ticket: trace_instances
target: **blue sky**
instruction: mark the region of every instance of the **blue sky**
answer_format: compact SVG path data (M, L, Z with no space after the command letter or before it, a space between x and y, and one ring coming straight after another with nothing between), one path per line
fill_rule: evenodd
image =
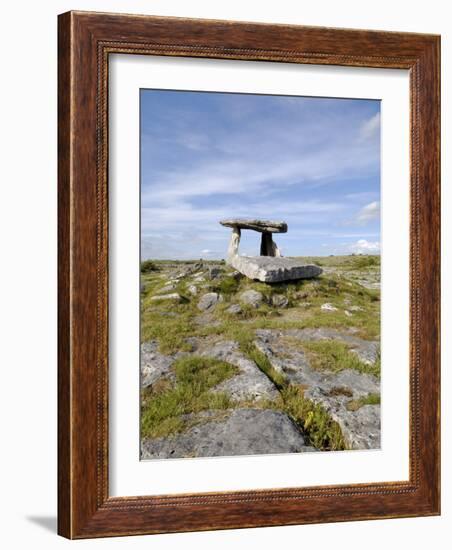
M231 217L251 217L287 221L288 232L274 237L284 256L366 253L380 253L380 102L375 100L367 100L152 90L141 90L141 237L142 259L216 259L225 258L230 230L218 224L220 219ZM243 231L240 253L258 255L260 236L255 232Z

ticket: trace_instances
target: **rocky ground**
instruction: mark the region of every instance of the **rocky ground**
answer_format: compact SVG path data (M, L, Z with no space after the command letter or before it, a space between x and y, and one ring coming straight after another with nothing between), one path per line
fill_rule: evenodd
M354 449L374 449L380 447L380 362L379 343L380 327L379 256L344 256L305 259L322 267L323 274L315 279L273 284L251 281L221 262L143 262L141 280L142 328L141 341L141 455L143 459L238 455Z

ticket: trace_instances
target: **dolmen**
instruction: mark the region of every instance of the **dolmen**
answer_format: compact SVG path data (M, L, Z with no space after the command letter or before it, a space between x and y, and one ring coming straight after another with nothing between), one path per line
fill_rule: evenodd
M252 219L227 219L219 221L221 225L232 228L232 232L228 250L226 262L248 278L268 283L272 283L316 277L322 273L322 269L318 266L303 263L300 259L283 257L273 238L273 233L286 233L288 229L286 222ZM251 256L239 255L239 246L242 229L253 230L262 233L260 252L260 256Z

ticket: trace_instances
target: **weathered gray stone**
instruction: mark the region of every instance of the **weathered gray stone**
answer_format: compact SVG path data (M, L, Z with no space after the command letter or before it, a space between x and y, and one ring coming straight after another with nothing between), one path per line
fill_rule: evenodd
M380 448L380 411L378 405L366 405L356 410L348 410L347 405L352 399L360 399L370 394L380 394L380 382L375 376L348 369L335 373L312 369L306 356L299 346L291 344L287 337L297 340L301 343L305 341L336 340L346 343L351 346L351 350L358 354L362 360L366 358L376 360L378 343L360 339L355 336L341 333L332 329L321 328L317 329L293 329L281 331L269 329L261 329L256 331L255 345L268 359L273 368L284 375L290 383L300 384L305 388L304 396L312 401L321 405L340 426L349 448L360 449Z
M154 341L142 343L140 348L141 352L140 362L141 366L141 387L145 388L153 384L163 377L173 378L175 374L171 371L171 367L176 357L161 354L158 350L158 344Z
M294 337L302 341L338 340L348 345L351 352L355 353L361 361L367 364L372 364L377 360L380 346L378 341L365 340L351 334L333 329L321 328L291 329L286 331L287 335Z
M255 347L268 358L273 368L278 372L285 375L288 382L305 386L318 385L322 378L322 374L312 369L304 352L294 346L290 347L281 337L284 335L281 332L268 329L258 329L256 332L256 339L254 342Z
M228 259L228 263L243 274L249 278L259 280L263 282L272 283L301 279L317 277L322 273L322 269L315 265L308 265L299 260L288 258L265 256L255 256L257 257L235 255Z
M177 293L172 293L170 294L162 294L151 297L151 301L171 301L180 302L181 300L181 296Z
M210 280L219 278L223 271L220 267L216 266L209 266L208 271L208 273Z
M210 292L212 293L207 293L202 296L199 301L197 306L200 311L209 311L214 309L217 304L220 300L220 295L214 292Z
M199 270L202 266L201 262L196 264L188 265L183 266L183 267L178 269L174 275L174 278L179 280L188 276Z
M326 389L329 390L335 385L337 385L352 388L353 392L353 399L364 397L370 394L375 394L380 393L380 382L375 376L357 371L352 369L344 369L335 375L333 380L327 381L325 384Z
M337 308L331 304L330 303L326 303L321 305L321 310L324 311L332 312L337 311Z
M187 288L188 292L193 295L197 295L198 290L196 286L194 285L189 285Z
M221 220L220 224L227 227L242 229L248 229L260 232L279 233L283 233L287 232L287 223L280 221L264 220L235 218L237 219L229 219Z
M226 311L231 314L238 314L242 313L242 308L237 304L232 304Z
M271 302L273 306L280 308L284 308L288 306L289 302L288 298L285 296L281 294L274 294L271 299Z
M215 391L228 393L233 399L240 400L247 399L251 400L268 399L273 399L278 396L278 392L276 388L266 375L260 370L254 362L247 358L239 351L237 343L232 341L220 341L198 353L202 355L225 361L239 368L239 374L231 378L224 381L214 388Z
M347 403L351 400L348 397L339 395L336 396L328 394L327 388L311 388L305 392L305 397L316 403L320 403L328 413L339 425L347 445L350 449L376 449L380 447L380 434L381 430L380 421L380 405L365 405L354 411L347 410Z
M186 432L169 438L160 438L143 440L141 447L141 459L225 456L308 452L316 450L306 445L302 432L290 419L287 415L279 411L254 409L237 409L228 412L218 411L217 421L214 414L210 415L213 420L209 421L209 416L200 417L201 423L193 427Z
M251 306L257 309L262 303L264 298L261 292L251 289L241 293L239 296L239 300L243 303Z

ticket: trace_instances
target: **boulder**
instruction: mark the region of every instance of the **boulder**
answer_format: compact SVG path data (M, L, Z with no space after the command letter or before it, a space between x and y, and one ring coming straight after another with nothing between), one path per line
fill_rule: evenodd
M210 292L203 295L200 299L197 306L200 311L208 311L213 310L221 298L219 294L214 292Z
M234 314L238 314L242 313L242 309L240 305L236 304L232 304L231 306L226 309L227 313Z
M251 289L241 293L239 296L240 301L245 304L249 305L257 309L262 303L264 298L261 292Z

